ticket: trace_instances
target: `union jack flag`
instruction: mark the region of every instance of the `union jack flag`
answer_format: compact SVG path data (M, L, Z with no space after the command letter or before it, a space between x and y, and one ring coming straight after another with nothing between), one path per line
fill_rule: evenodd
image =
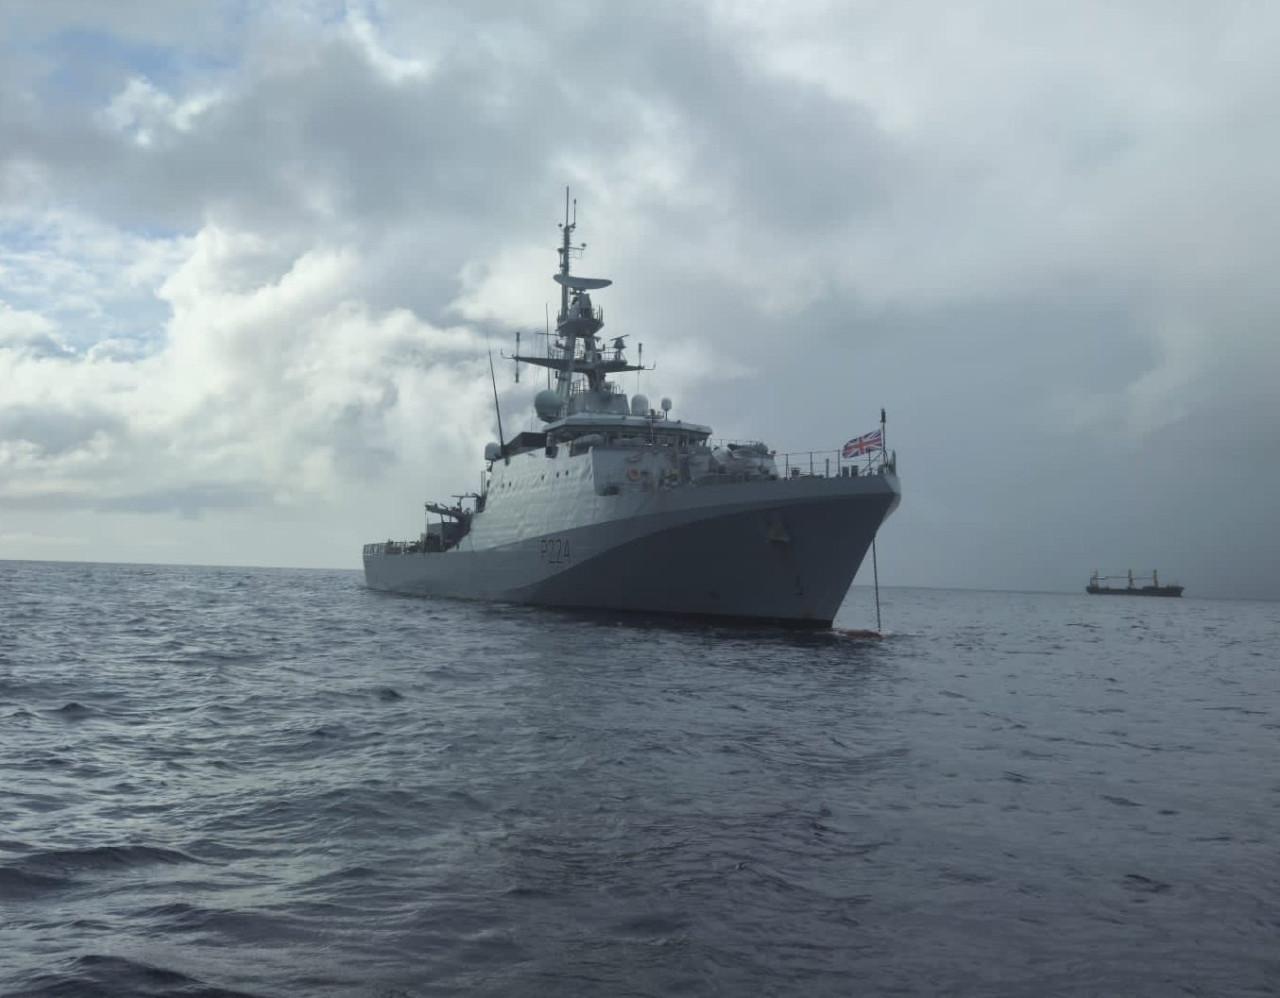
M847 459L882 448L882 430L878 429L872 432L853 438L844 445L842 451L842 458Z

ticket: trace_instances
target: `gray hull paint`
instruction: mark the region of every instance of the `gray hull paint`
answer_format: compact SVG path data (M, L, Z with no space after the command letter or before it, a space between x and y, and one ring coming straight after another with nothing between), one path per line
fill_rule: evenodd
M849 478L813 478L666 490L640 497L634 513L626 497L619 497L618 516L577 528L545 532L491 548L475 548L467 537L459 547L444 553L366 555L365 578L371 588L405 594L495 600L557 606L757 619L804 626L829 627L881 523L897 504L900 493L895 475L887 474ZM478 521L472 535L484 536Z

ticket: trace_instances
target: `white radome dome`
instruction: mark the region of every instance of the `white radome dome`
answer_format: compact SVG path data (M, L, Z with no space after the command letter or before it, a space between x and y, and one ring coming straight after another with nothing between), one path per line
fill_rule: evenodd
M545 421L551 421L559 417L563 409L563 399L552 389L543 389L536 394L534 401L534 406L538 417Z

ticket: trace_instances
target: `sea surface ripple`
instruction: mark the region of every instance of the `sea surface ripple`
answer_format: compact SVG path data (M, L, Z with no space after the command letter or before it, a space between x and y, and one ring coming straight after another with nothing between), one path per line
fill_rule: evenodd
M1254 995L1280 992L1280 604L898 589L883 591L885 641L395 597L368 592L355 572L0 562L0 995L51 996L800 995ZM836 624L849 629L875 626L871 591L855 587Z

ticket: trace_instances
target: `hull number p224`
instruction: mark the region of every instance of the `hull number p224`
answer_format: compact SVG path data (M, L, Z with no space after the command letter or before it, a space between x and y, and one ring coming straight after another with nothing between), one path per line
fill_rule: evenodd
M568 539L564 538L553 537L540 540L540 556L543 561L552 564L563 564L571 562L570 544Z

